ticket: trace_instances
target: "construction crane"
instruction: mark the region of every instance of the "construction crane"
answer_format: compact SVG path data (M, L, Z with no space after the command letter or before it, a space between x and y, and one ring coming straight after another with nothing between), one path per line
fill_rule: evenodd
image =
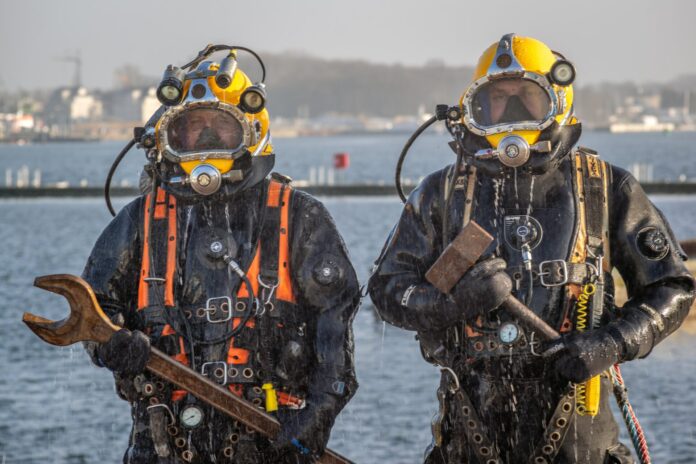
M74 55L68 55L61 57L56 58L58 61L74 63L75 67L75 72L73 80L73 87L77 88L81 87L81 71L82 63L80 51L76 50Z

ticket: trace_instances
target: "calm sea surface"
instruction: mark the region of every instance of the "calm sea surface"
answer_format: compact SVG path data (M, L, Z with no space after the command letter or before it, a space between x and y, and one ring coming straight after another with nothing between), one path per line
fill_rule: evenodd
M407 134L378 134L359 136L312 137L292 139L275 139L277 170L296 179L308 179L312 168L331 168L332 155L337 152L348 152L351 158L350 169L336 173L336 182L393 182L394 166L403 145L408 138ZM20 146L0 144L0 185L4 185L6 169L10 169L14 174L23 166L27 166L33 175L35 170L41 170L43 184L67 181L74 185L85 179L89 185L102 186L109 167L125 142L91 142L87 143L61 143ZM580 144L597 150L605 160L626 168L634 164L652 164L654 179L676 179L681 175L696 181L696 133L648 134L613 134L602 132L589 132L582 136ZM449 140L447 135L427 132L413 145L402 175L415 180L453 161L454 155L445 143ZM123 161L113 181L115 186L124 181L136 186L145 159L142 151L133 149Z
M80 347L57 348L40 342L19 320L26 309L49 318L63 318L69 309L62 298L31 287L34 276L55 273L80 273L94 241L110 219L101 199L39 199L35 200L0 200L0 242L3 246L0 270L0 463L118 463L127 442L130 420L127 404L116 397L109 372L92 367ZM389 327L377 319L367 298L355 320L356 362L361 388L335 424L330 446L359 463L417 463L430 440L429 421L436 408L435 391L438 380L438 370L422 361L414 334ZM648 359L626 365L624 371L634 406L647 434L655 463L696 463L696 341L696 337L682 330L658 347ZM406 135L278 139L278 170L303 179L311 166L330 166L332 153L345 150L352 155L352 166L345 174L346 181L391 181L394 163ZM112 143L38 145L21 147L0 145L0 170L28 165L31 169L41 167L45 181L89 179L91 184L100 184L120 145ZM624 166L637 162L654 162L655 177L675 178L680 172L696 178L696 134L616 136L590 132L582 143L600 149L605 159ZM364 282L390 228L398 218L401 207L396 197L374 198L324 198L346 240L360 278ZM657 196L652 199L665 212L679 238L696 237L696 200L687 196ZM417 144L404 175L416 178L452 160L439 136L428 136ZM123 166L122 177L137 181L142 155L136 152ZM124 206L126 199L118 199L115 206Z

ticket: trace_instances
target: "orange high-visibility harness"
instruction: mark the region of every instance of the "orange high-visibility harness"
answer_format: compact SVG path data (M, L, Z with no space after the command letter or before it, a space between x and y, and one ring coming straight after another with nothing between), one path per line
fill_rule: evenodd
M174 287L177 262L177 219L176 198L159 188L153 205L152 194L148 194L145 200L143 246L142 262L138 288L138 312L154 305L164 305L164 311L172 310L175 306ZM274 263L277 268L272 274L277 278L274 299L295 304L295 296L292 285L289 252L289 211L292 188L288 185L272 179L268 184L266 207L270 209L266 216L278 217L277 232L277 246L267 247L273 249L277 248L277 259L262 259L261 252L263 248L260 238L255 251L254 257L246 273L252 287L254 297L259 297L259 276L263 275L263 261ZM248 363L250 356L249 350L235 346L234 337L230 337L226 360L228 365L239 365ZM165 228L167 240L165 257L163 263L157 263L152 267L151 232L153 237L158 232L164 236ZM165 324L159 337L177 337L178 352L172 357L185 365L189 365L189 360L186 354L184 338L176 333L171 325ZM283 391L277 391L278 404L297 407L303 401ZM154 267L161 268L158 264L164 264L166 271L164 278L153 277L150 272ZM239 396L243 396L243 384L228 384L230 391ZM237 299L246 299L249 295L245 284L241 283L237 295ZM184 390L175 390L172 394L172 401L180 401L188 392ZM232 317L230 322L235 329L242 321L243 317ZM252 328L256 326L253 318L246 322L246 326ZM150 210L154 205L154 215ZM152 216L153 223L149 224Z

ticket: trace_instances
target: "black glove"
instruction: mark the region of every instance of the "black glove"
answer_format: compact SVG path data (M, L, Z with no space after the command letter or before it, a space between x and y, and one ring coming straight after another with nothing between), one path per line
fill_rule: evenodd
M619 337L612 333L608 327L603 327L586 332L575 332L553 341L549 342L543 354L545 358L553 364L557 374L563 379L575 383L581 383L603 372L622 359L622 344Z
M477 263L468 270L450 292L452 298L466 319L473 319L480 314L484 314L500 306L511 293L512 289L512 282L506 271L506 262L501 258L494 258Z
M281 431L281 433L272 445L271 449L266 452L267 462L282 461L283 463L302 464L312 464L317 462L319 456L303 442L298 438L292 437L286 434Z
M275 459L280 459L284 462L296 464L307 464L314 463L323 454L335 418L336 398L331 395L325 395L322 399L308 400L306 407L300 410L279 410L278 418L282 425L281 431L273 442L271 452Z
M107 343L100 344L96 351L99 360L103 366L115 372L126 375L135 375L141 373L144 369L150 354L150 342L148 337L143 333L139 331L130 331L126 329L122 329L114 333Z
M279 458L275 454L274 450L270 449L260 449L256 442L254 440L244 439L237 443L234 462L237 464L249 464L272 463L276 462Z

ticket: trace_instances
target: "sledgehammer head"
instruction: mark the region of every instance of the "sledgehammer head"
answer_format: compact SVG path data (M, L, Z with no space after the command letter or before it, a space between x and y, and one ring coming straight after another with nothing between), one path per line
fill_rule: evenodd
M474 221L470 221L465 225L457 236L447 247L441 255L426 273L425 277L431 284L444 293L448 293L473 264L474 265L480 257L495 239Z

